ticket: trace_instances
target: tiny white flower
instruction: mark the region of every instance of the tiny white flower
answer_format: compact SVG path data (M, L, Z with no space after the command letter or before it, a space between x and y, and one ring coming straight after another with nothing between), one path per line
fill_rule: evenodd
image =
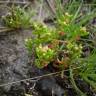
M25 39L25 42L28 42L28 39Z
M39 48L42 49L42 45L40 43Z
M81 31L86 31L86 27L81 27Z
M49 47L48 49L48 46L44 46L43 49L44 52L48 51Z
M46 25L42 25L44 26L42 27L46 29L48 27Z
M11 24L12 24L11 20L10 23Z
M75 50L79 50L79 49L76 45Z
M80 49L82 49L83 48L80 44Z
M66 25L68 24L64 21L63 24Z
M10 12L6 14L10 16L12 14Z
M66 11L65 15L70 17L71 15L67 12Z
M52 34L49 32L46 34L50 36Z
M3 18L5 18L4 14L2 17Z

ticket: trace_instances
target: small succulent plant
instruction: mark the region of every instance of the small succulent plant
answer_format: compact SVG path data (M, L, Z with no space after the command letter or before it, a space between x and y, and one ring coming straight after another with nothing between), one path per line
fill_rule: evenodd
M34 30L33 35L34 33L35 38L33 39L28 39L26 43L26 47L30 50L32 50L33 45L35 48L35 65L39 68L43 68L47 66L51 63L54 66L51 68L57 68L60 70L69 69L70 76L70 80L75 90L76 88L77 93L81 93L77 95L80 96L86 96L76 85L74 78L75 74L76 76L80 76L82 78L95 88L96 88L96 84L93 81L95 80L96 82L96 78L92 78L95 77L96 77L96 72L94 71L96 66L95 62L92 62L96 60L92 58L95 56L96 58L96 46L94 49L93 44L91 47L93 48L92 54L90 51L90 56L83 57L82 55L84 52L83 50L85 45L88 45L88 43L84 42L82 42L83 38L88 38L89 40L90 31L88 26L87 25L88 21L92 20L96 14L93 12L86 14L82 14L80 10L82 4L76 2L78 1L74 0L73 1L70 7L67 6L62 12L62 7L59 3L60 0L56 0L58 5L56 15L56 20L54 24L54 28L49 27L43 23L34 22L32 26L33 26ZM74 8L73 3L80 5L79 7ZM95 55L91 58L91 55L93 55L93 52ZM72 68L74 68L77 70L72 70ZM93 80L91 80L87 77L89 77ZM85 66L83 68L80 66ZM90 65L91 67L93 69L90 69ZM77 68L80 67L80 69ZM95 53L94 51L95 49ZM84 65L88 65L86 66Z
M2 16L3 22L4 20L4 25L7 27L15 29L14 28L16 29L21 28L29 28L31 26L31 22L32 20L31 19L33 15L33 13L30 9L26 11L25 9L20 7L21 6L15 6L11 8L11 11L10 9L8 14L5 15L7 16Z

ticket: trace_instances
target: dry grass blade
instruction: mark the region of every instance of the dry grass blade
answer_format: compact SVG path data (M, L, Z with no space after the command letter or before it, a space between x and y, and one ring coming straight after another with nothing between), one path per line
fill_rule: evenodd
M1 29L0 32L0 33L5 32L13 31L15 29L6 28L0 28Z
M30 81L30 80L34 82L35 82L40 79L46 77L54 75L57 76L57 74L60 75L62 71L67 72L65 71L69 71L69 69L65 69L67 70L63 70L56 72L43 75L34 77L32 78L23 79L18 81L11 82L9 83L1 84L0 87L2 87L14 84L26 81ZM80 67L72 68L72 70L74 70L79 69L85 66L78 66Z
M52 2L49 0L45 0L48 6L54 15L56 14L56 11L54 5L55 7L55 0L52 1Z
M29 4L31 2L26 2L14 1L0 1L0 4Z

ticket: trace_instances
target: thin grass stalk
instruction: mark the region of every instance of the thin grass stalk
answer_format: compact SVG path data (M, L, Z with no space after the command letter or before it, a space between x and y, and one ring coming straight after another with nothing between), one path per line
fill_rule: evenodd
M76 91L79 96L88 96L80 90L77 86L73 77L73 71L71 67L70 68L70 80L73 87Z

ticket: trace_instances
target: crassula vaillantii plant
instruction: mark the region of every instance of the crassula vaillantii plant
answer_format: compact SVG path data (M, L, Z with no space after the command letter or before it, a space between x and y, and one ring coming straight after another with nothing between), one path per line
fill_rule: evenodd
M94 64L93 60L91 59L88 60L86 59L91 57L89 56L83 57L85 45L88 45L86 41L84 42L81 41L85 38L89 39L90 33L90 31L87 23L95 17L93 16L96 16L96 14L94 14L94 12L83 14L81 10L82 4L83 3L76 3L78 2L74 0L70 6L65 8L63 11L61 4L60 6L58 5L60 0L55 0L57 1L56 16L55 15L56 20L54 22L54 27L47 26L46 24L39 22L41 23L34 21L32 25L34 38L28 39L26 41L26 46L30 52L30 53L32 52L32 48L35 47L34 49L35 53L35 60L34 65L38 67L38 68L42 68L47 67L50 63L53 69L54 68L55 68L59 70L69 69L70 79L72 86L73 84L74 89L76 89L77 93L79 93L78 95L82 96L86 96L86 94L82 94L84 93L76 86L76 84L74 80L74 76L72 75L79 76L85 80L91 85L95 88L96 88L94 84L96 84L96 83L93 83L93 81L89 80L88 76L93 79L93 75L94 76L96 77L96 75L93 70L94 68L92 64ZM75 4L74 3L80 6L75 8L73 5ZM72 69L72 68L77 68L74 72ZM92 70L89 69L90 65L92 68ZM83 68L80 66L85 66L86 68L83 67ZM78 69L79 66L82 69ZM94 53L96 54L95 51ZM87 72L88 74L85 73ZM91 53L90 55L92 55ZM92 60L92 62L90 61ZM86 66L87 65L89 66ZM96 81L96 78L95 79Z

